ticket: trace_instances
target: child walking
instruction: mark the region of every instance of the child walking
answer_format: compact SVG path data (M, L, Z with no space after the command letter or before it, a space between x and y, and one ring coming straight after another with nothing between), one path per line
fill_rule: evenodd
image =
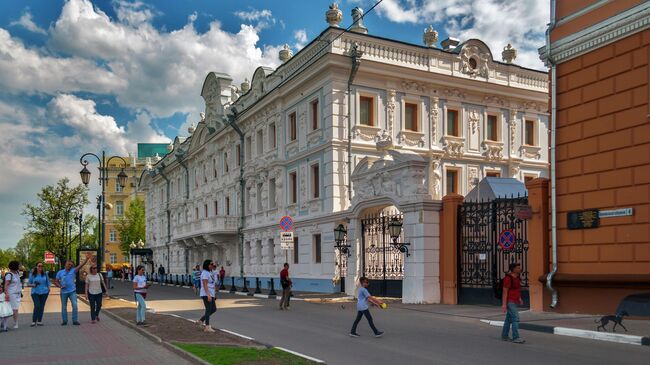
M352 337L360 337L356 330L358 324L363 316L365 316L370 326L374 333L375 337L381 337L384 332L378 330L375 326L369 310L368 301L378 306L383 306L384 302L370 295L369 291L367 289L370 281L365 277L361 277L359 281L361 285L358 292L357 315L349 335Z

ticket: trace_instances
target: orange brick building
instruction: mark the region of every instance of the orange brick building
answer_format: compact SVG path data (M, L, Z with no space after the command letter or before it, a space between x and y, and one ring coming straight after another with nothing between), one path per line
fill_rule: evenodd
M650 73L648 62L650 55L650 2L626 0L609 1L587 0L551 0L551 22L547 36L547 45L540 49L540 55L550 68L552 121L555 127L555 151L551 148L552 180L548 182L538 180L529 184L532 212L543 213L548 206L548 220L536 214L531 224L541 232L548 231L549 236L530 237L531 247L538 247L529 252L531 276L536 275L541 280L531 280L531 306L533 310L548 310L548 305L554 302L556 311L565 312L613 313L621 299L630 293L650 292L650 107L649 103ZM569 211L580 216L586 210L598 210L600 215L596 228L568 229ZM557 302L543 286L554 262L554 244L556 248L557 270L550 284L557 294ZM584 227L593 222L585 221Z

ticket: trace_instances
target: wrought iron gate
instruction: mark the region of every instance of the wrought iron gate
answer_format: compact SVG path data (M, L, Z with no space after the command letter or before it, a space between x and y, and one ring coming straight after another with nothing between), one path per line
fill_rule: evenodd
M466 304L500 304L499 300L494 297L494 287L507 271L510 263L517 262L522 265L521 283L523 287L528 287L527 253L528 249L527 230L527 221L517 216L518 205L527 205L527 197L523 198L497 199L492 201L475 203L471 202L464 203L459 209L458 232L458 259L459 303ZM524 290L522 294L526 303L528 291Z
M400 252L391 242L388 226L389 221L394 217L403 219L402 213L389 213L383 212L374 216L369 216L361 220L363 235L363 272L370 282L368 290L374 295L392 297L402 297L402 282L404 275L404 253ZM403 242L403 231L399 240Z

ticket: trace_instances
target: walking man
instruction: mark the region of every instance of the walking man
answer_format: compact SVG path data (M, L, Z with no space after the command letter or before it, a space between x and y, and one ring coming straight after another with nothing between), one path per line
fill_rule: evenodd
M225 276L226 272L223 266L221 266L219 273L219 286L220 288L223 287L224 283Z
M290 307L289 303L292 283L291 279L289 277L289 264L285 263L283 268L280 273L280 280L282 287L282 295L280 303L280 310L285 309L289 311Z
M522 269L520 263L511 263L509 266L509 271L503 279L502 310L506 314L502 331L502 340L507 341L509 340L509 335L510 327L512 327L512 342L519 344L523 344L525 340L519 337L518 326L519 328L519 322L518 305L523 305L523 300L521 296L521 283L520 276Z
M164 266L160 265L158 269L158 274L159 284L161 284L165 282L165 270Z
M358 291L357 314L349 335L352 337L357 337L361 336L357 332L357 327L362 317L365 316L373 332L375 337L381 337L384 332L380 331L375 327L372 316L369 310L368 301L385 309L384 302L372 296L367 289L370 281L364 276L359 279L361 286Z
M92 258L92 253L87 251L86 258L77 267L73 267L73 263L70 259L65 262L65 268L59 271L56 276L54 284L60 288L62 325L66 326L68 321L67 310L67 301L70 300L72 307L72 317L73 325L81 325L78 321L77 301L76 290L76 283L75 285L77 271L82 267Z

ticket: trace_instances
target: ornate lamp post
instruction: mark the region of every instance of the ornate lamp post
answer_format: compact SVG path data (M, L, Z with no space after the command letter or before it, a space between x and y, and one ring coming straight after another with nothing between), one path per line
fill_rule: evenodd
M339 224L334 230L335 243L334 248L338 250L338 256L339 272L341 287L341 292L345 292L345 279L347 272L347 263L345 266L342 261L347 259L351 254L349 250L351 246L347 243L347 231L343 224Z
M100 206L100 217L98 217L101 224L99 244L100 254L98 260L98 267L102 270L105 251L105 213L106 205L105 196L106 184L109 179L108 172L108 167L111 160L118 159L122 161L123 165L121 170L117 176L117 182L122 188L126 186L128 176L124 170L128 165L128 163L123 157L117 156L112 156L107 159L104 151L102 151L101 158L97 155L89 152L82 155L80 159L80 162L83 167L80 173L81 179L84 185L88 186L91 176L91 172L86 168L89 162L85 159L89 156L97 158L99 165L99 180L101 187L101 197L99 202Z
M393 244L401 253L406 253L407 257L410 256L408 249L410 243L406 242L397 242L401 234L403 223L402 219L397 217L393 217L388 223L389 233Z

